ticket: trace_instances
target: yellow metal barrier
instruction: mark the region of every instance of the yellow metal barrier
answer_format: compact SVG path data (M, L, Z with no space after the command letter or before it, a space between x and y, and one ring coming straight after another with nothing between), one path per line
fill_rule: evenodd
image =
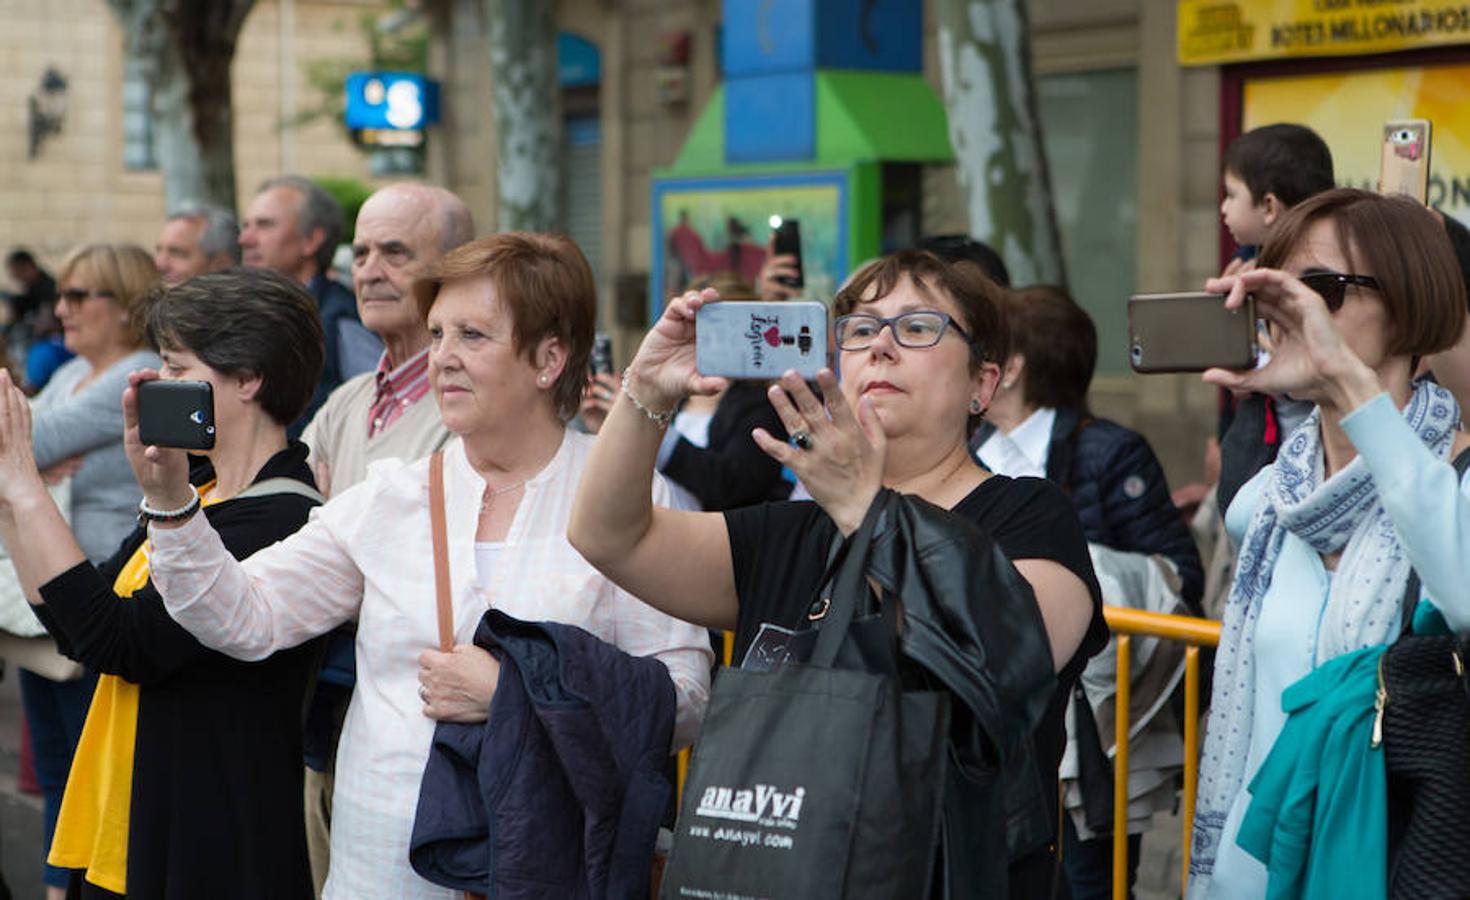
M1199 744L1199 647L1218 645L1221 627L1219 621L1143 611L1124 607L1104 606L1104 614L1108 625L1117 635L1115 712L1116 728L1116 751L1114 770L1113 900L1127 900L1128 835L1127 830L1128 765L1131 689L1131 637L1135 635L1181 641L1188 644L1185 654L1184 782L1182 811L1183 831L1181 886L1187 888L1192 832L1198 778Z

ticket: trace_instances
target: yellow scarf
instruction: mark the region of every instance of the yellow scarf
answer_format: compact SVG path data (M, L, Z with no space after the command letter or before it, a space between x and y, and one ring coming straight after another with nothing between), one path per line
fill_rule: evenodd
M85 880L110 892L125 895L131 791L140 687L113 674L100 675L70 770L48 861L54 867L85 870ZM112 590L119 598L128 599L149 580L148 541L142 543L116 577ZM213 481L199 490L204 495L213 487ZM206 499L204 507L218 501Z

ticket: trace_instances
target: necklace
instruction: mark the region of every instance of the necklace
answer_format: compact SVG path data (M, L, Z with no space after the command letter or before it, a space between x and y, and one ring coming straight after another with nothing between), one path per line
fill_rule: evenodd
M480 506L480 516L487 514L495 497L522 488L527 482L523 481L516 483L497 489L487 490L484 494Z

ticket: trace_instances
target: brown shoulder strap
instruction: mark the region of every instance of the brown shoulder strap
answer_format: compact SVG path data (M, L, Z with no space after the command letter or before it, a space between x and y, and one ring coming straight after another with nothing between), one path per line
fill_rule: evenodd
M429 468L430 510L438 626L440 650L446 652L451 651L455 643L448 555L443 466L443 450L431 455Z

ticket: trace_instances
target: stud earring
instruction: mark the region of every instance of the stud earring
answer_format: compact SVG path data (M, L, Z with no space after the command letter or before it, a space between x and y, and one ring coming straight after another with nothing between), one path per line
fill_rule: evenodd
M978 398L972 398L969 405L969 415L978 415L982 413L983 409Z
M539 375L537 380L539 385L544 386L547 384L547 377L544 373Z

